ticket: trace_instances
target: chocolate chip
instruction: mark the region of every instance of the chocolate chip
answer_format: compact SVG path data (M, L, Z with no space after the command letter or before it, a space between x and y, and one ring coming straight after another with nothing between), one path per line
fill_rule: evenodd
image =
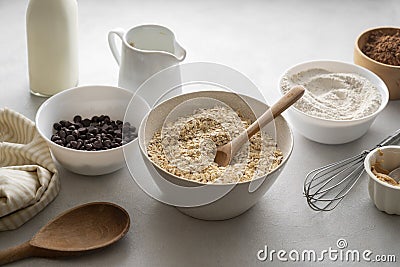
M90 126L91 121L89 119L86 119L82 120L82 124L85 128L86 127Z
M65 131L64 130L60 130L58 133L59 137L61 138L65 138L67 135Z
M93 147L97 149L99 149L103 147L102 143L100 142L102 141L96 140L97 141L93 142Z
M87 128L83 127L82 127L78 129L79 134L82 135L87 133Z
M89 126L91 127L88 127L88 131L93 134L95 135L98 134L99 130L99 129L93 126Z
M95 123L99 121L99 117L97 116L93 116L91 120L93 121L91 122L95 122Z
M77 143L78 145L77 141L71 141L70 144L72 148L77 148Z
M53 125L53 129L59 131L57 130L61 130L61 126L62 127L60 123L54 123Z
M64 145L62 140L58 140L54 141L56 144L63 146Z
M75 115L77 116L74 116L73 120L76 124L77 123L82 121L82 117L80 115Z
M110 148L112 143L111 142L111 141L107 139L107 140L104 141L103 144L105 147Z
M52 135L51 140L52 141L54 142L61 139L58 135Z
M79 131L78 130L74 130L73 129L72 134L74 137L79 137L80 135Z
M53 134L51 138L52 141L59 145L79 150L94 151L105 150L118 147L131 141L138 136L133 132L137 129L128 122L124 123L120 120L115 121L111 120L109 116L105 115L95 116L91 118L83 118L79 115L75 115L71 121L66 120L62 120L53 124Z
M83 142L80 138L77 142L77 147L75 148L80 149L82 147L83 143Z
M75 137L72 135L68 135L66 138L66 142L68 143L72 141L75 141Z

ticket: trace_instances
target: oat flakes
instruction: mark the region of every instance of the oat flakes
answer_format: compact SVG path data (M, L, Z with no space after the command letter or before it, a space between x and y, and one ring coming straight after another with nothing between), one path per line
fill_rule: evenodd
M193 115L179 118L175 121L165 123L161 130L157 131L147 145L147 153L153 162L170 173L183 178L201 183L226 183L245 182L264 175L274 169L281 163L283 156L274 140L264 132L259 132L250 139L233 158L231 164L226 167L219 167L214 161L217 147L225 144L238 135L250 125L251 121L245 118L239 113L227 107L218 106L208 109L199 109L194 111Z

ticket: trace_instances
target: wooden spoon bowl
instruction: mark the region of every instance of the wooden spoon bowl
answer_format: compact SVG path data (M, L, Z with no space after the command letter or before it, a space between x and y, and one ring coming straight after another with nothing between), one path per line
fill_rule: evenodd
M104 202L92 202L76 207L65 212L55 218L38 231L31 240L19 245L0 252L0 265L29 257L54 257L78 255L85 252L105 247L119 240L128 232L130 225L130 219L128 213L122 208L116 204Z

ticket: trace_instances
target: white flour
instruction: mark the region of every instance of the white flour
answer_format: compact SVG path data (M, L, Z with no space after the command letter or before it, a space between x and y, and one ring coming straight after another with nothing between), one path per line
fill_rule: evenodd
M285 94L293 85L301 85L305 87L306 91L302 98L293 105L301 111L312 116L326 119L343 120L348 120L362 118L375 112L380 106L382 99L381 95L375 85L365 78L357 74L351 73L333 73L323 69L310 69L291 76L284 76L280 86Z

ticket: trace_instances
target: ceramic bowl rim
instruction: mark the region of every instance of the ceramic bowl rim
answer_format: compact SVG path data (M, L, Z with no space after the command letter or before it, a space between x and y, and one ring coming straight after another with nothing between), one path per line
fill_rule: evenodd
M359 45L359 42L361 38L365 35L370 34L375 31L377 31L385 29L389 29L398 30L400 33L400 29L399 27L391 26L381 26L377 27L369 28L360 33L357 37L355 43L355 48L357 52L363 58L367 60L372 63L379 65L383 67L386 67L395 69L400 70L400 65L398 66L387 64L377 61L369 57L363 53Z
M135 138L131 141L121 146L105 150L96 151L76 150L78 149L69 148L59 145L49 139L42 131L38 125L39 118L41 113L43 113L43 110L47 104L54 100L54 99L59 97L63 97L63 95L68 94L74 91L87 88L108 88L113 90L122 91L131 94L133 97L133 93L125 88L107 85L85 85L83 86L79 86L67 89L60 92L50 97L45 101L41 105L37 111L35 117L35 127L37 131L43 139L50 144L58 148L66 151L70 151L75 153L88 154L99 154L108 153L122 149L127 146L133 143L138 137Z
M232 92L222 91L213 91L209 90L205 91L185 93L163 101L159 103L150 110L143 119L139 127L138 141L140 150L141 152L151 164L162 172L167 174L181 181L192 183L199 186L205 185L220 186L227 186L247 184L247 183L254 182L260 179L264 178L264 179L271 175L280 169L286 164L292 153L294 145L294 139L292 130L287 120L281 115L278 116L285 122L289 131L290 141L290 147L288 151L287 156L283 158L282 162L274 169L270 172L262 176L256 178L249 181L231 183L227 183L215 184L217 183L210 184L198 183L200 182L190 180L170 173L162 168L157 164L148 156L147 149L145 146L145 141L141 139L141 131L151 112L156 108L168 101L174 98L185 95L196 94L200 92L203 93L212 92L210 93L217 92L223 92L229 94L234 94L240 97L247 97L261 104L265 105L269 107L267 104L257 99L250 96Z
M356 124L362 123L374 118L386 107L389 101L389 91L384 81L377 75L371 71L363 67L358 65L336 60L327 60L321 59L323 60L316 60L304 61L290 67L283 72L279 79L279 83L278 85L281 95L283 95L282 86L281 88L281 83L286 74L293 69L301 66L306 64L321 63L330 63L344 65L351 67L357 68L365 71L376 78L381 81L383 86L377 86L378 91L381 93L382 99L381 104L377 110L373 113L364 117L355 119L337 120L339 119L329 119L317 117L306 113L298 109L294 106L290 107L289 110L292 110L308 118L316 120L322 122L337 124L343 124L347 123ZM369 80L366 76L360 75L363 77ZM353 72L347 72L350 73L355 73Z
M370 162L370 158L378 152L378 150L392 149L396 149L400 151L400 145L390 145L386 146L378 147L368 153L364 161L364 168L368 175L369 175L370 179L372 179L376 182L389 188L396 190L400 190L400 186L394 186L388 183L384 182L380 180L372 173L371 168Z

